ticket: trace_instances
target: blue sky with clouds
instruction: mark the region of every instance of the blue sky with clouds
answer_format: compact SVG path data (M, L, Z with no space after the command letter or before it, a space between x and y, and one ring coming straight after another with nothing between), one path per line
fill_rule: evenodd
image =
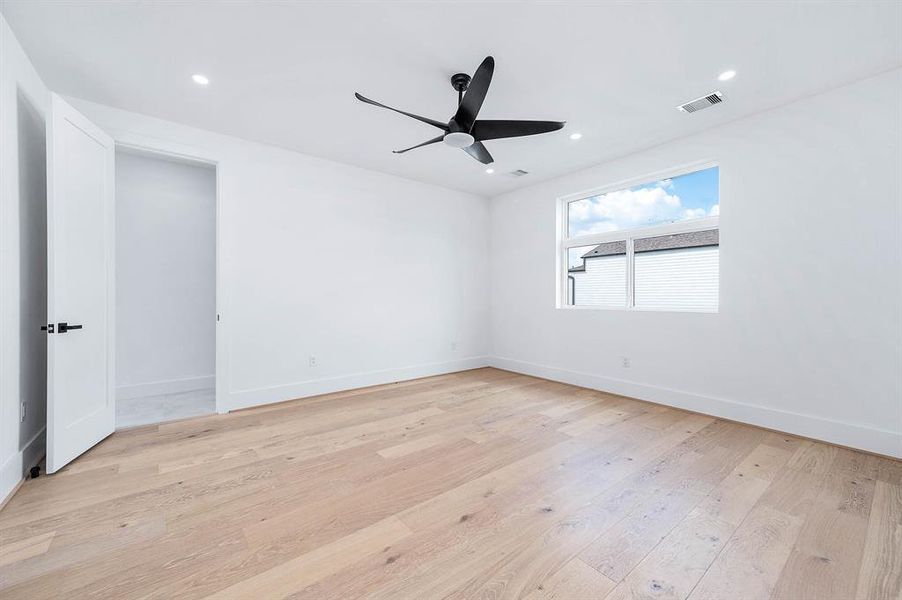
M695 219L719 214L719 171L717 167L706 169L675 177L576 201L570 203L568 213L570 236L621 230Z

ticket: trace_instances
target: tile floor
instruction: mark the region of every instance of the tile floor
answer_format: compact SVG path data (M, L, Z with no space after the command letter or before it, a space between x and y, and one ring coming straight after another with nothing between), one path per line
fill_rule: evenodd
M215 394L213 388L209 388L173 394L116 400L116 425L118 429L181 419L215 413Z

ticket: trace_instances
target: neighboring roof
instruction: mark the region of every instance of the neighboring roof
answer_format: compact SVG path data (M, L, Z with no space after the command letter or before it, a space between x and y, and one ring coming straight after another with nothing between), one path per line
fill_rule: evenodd
M635 253L649 252L685 248L713 246L719 246L719 228L701 231L644 238L638 238L633 240L633 249ZM617 241L599 244L580 257L584 260L582 265L568 268L568 273L586 272L585 259L626 254L626 241Z
M635 253L686 248L712 246L719 246L719 229L701 231L635 239L633 248ZM616 241L599 244L590 251L580 257L584 259L626 254L626 241ZM584 266L569 269L570 272L585 271Z
M616 241L601 244L595 247L590 251L580 257L583 258L590 258L613 255L624 254L626 253L626 241Z
M696 247L715 246L719 245L719 229L708 230L646 238L634 239L634 252L638 253L654 251Z

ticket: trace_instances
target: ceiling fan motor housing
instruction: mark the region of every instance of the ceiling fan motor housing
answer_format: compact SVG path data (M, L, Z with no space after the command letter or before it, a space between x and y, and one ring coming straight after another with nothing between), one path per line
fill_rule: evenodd
M471 78L468 74L464 73L459 73L452 75L451 80L452 86L457 92L462 93L466 91L470 83Z

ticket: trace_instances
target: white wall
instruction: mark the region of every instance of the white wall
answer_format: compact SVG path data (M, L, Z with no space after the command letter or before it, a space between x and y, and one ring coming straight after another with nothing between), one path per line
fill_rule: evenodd
M216 358L228 376L218 391L221 409L230 409L343 389L484 365L489 344L488 299L488 200L474 196L250 142L74 99L73 104L119 142L157 147L218 162L220 245L219 334L223 341Z
M43 456L46 401L45 335L38 329L46 319L46 197L44 112L49 104L48 92L3 18L0 15L0 503L8 495L27 470ZM20 422L20 400L26 404L25 422Z
M215 227L216 173L213 167L161 159L132 153L116 152L116 380L118 398L138 397L213 387L215 371Z
M491 206L493 363L497 366L620 393L902 457L902 121L902 69L888 73L494 199ZM719 161L721 190L720 305L718 314L555 309L555 198L703 159ZM621 357L631 357L631 368L622 368Z

